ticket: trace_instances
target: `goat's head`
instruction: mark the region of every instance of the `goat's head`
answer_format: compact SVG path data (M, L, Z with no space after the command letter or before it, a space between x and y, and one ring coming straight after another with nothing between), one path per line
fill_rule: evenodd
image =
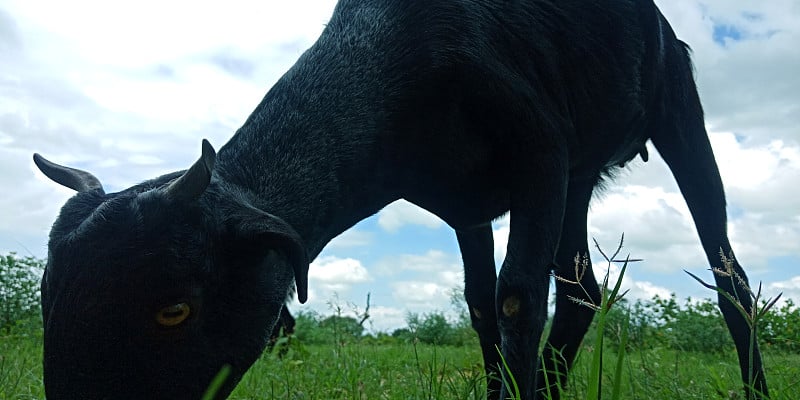
M79 192L64 205L50 233L49 256L41 287L44 328L44 380L48 398L200 398L213 377L226 364L233 373L217 396L225 397L264 349L279 313L296 280L300 301L305 301L308 260L297 233L279 218L265 213L225 190L211 175L216 156L212 147L204 140L202 156L189 170L166 175L116 193L106 194L97 178L87 172L60 166L35 155L34 160L42 172L56 182Z

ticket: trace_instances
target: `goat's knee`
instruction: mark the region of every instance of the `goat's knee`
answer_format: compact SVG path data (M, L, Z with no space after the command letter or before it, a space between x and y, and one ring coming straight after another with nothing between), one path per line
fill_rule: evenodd
M518 321L514 324L525 324L541 322L542 326L546 315L546 309L548 286L549 281L547 275L535 276L524 274L505 274L510 276L505 276L501 271L501 277L498 281L496 298L498 318L507 322Z

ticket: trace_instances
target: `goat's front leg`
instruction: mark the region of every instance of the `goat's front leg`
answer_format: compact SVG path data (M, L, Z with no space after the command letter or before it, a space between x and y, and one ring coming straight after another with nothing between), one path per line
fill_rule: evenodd
M574 299L579 299L587 303L600 304L600 291L592 270L591 262L588 256L587 231L587 212L594 185L598 180L594 179L570 179L569 184L562 232L556 257L556 274L563 279L556 281L556 306L551 328L547 342L543 350L541 363L537 378L539 398L557 400L561 398L560 390L566 386L568 372L574 361L582 340L594 317L594 311L585 305L576 303Z
M552 161L554 168L539 172L523 190L512 193L509 240L506 257L499 274L496 290L496 306L502 346L502 355L508 368L502 367L504 382L501 398L506 398L513 393L512 379L517 384L521 400L533 399L536 386L535 375L538 365L537 357L539 344L547 314L546 310L549 284L549 275L559 243L564 213L567 184L567 168L559 163L565 160L553 156ZM548 165L545 160L537 160L542 165Z
M500 360L498 349L500 342L495 305L496 269L494 258L494 244L491 224L487 224L469 229L460 229L456 233L464 264L465 286L465 296L469 310L472 325L479 337L487 379L487 400L497 400L500 393L501 383L499 379L498 367Z

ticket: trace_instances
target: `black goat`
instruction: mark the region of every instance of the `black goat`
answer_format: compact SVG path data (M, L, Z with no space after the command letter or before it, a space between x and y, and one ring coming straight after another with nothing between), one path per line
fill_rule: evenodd
M500 350L525 400L540 396L545 387L543 373L537 378L537 348L544 324L550 271L567 277L576 254L587 254L586 214L593 188L616 168L640 154L646 159L645 141L651 140L670 167L689 206L710 265L720 267L720 252L733 256L727 235L724 189L706 133L688 52L651 0L586 1L580 0L499 2L487 0L341 0L320 38L268 93L232 139L217 154L204 140L201 157L188 171L169 174L109 195L93 175L35 158L40 169L54 181L79 191L63 208L51 231L48 264L42 283L45 387L49 398L198 398L222 365L230 364L233 374L218 396L226 396L262 351L294 281L300 302L306 301L308 264L332 238L401 197L435 213L456 230L465 266L465 294L480 340L487 372L496 373ZM597 303L599 290L590 270L581 282L586 291L558 282L556 313L543 360L549 383L562 383L594 313L568 299L568 295ZM731 303L721 298L720 305L737 347L743 378L755 377L747 395L767 393L759 351L748 352L751 331ZM490 221L511 211L508 253L496 277ZM717 283L751 309L750 297L738 281L717 277ZM490 398L505 397L509 392L495 378L489 381ZM735 271L746 280L738 262Z

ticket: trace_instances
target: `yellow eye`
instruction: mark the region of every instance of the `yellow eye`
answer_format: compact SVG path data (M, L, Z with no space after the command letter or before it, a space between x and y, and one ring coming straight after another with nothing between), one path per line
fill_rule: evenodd
M180 324L187 319L190 314L190 306L186 303L180 303L161 308L156 314L155 318L157 323L163 326L172 327Z

